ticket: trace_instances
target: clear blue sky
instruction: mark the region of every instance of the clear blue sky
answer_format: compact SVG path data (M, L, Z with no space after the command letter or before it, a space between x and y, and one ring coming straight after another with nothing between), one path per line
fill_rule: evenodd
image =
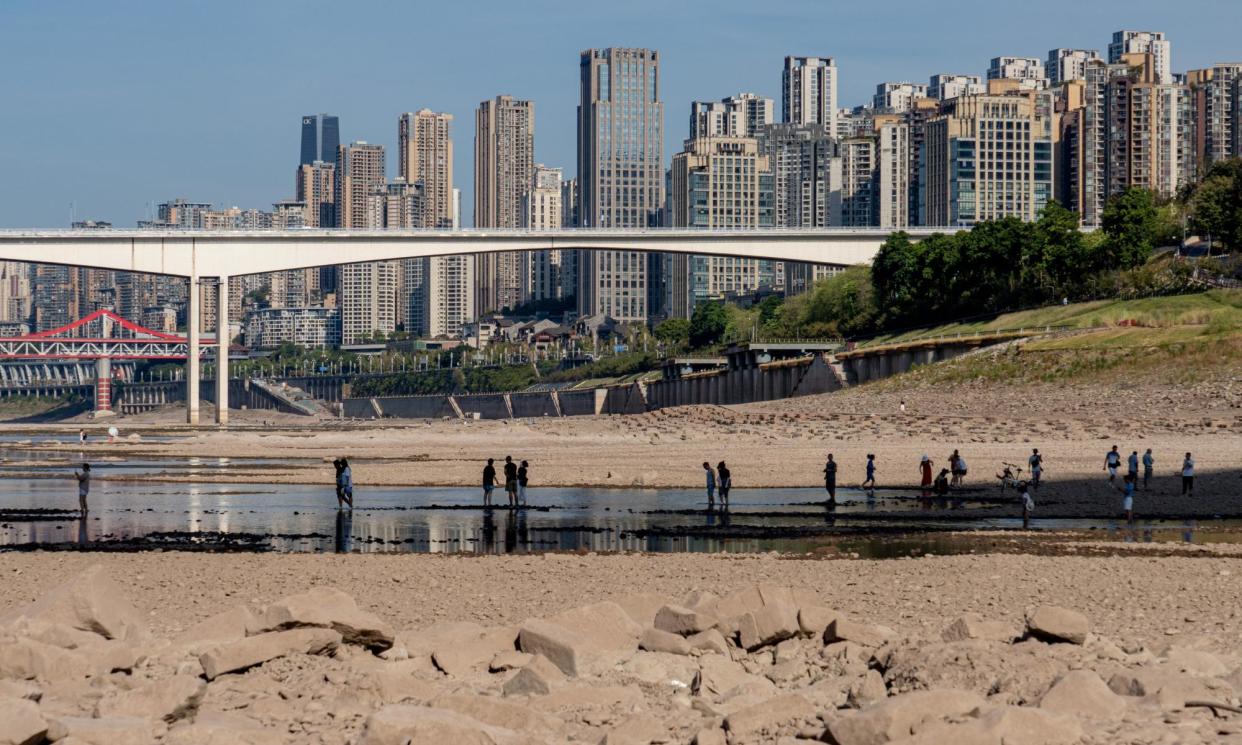
M0 0L0 227L67 227L72 201L77 215L131 228L153 203L176 197L263 209L292 194L301 114L327 112L341 116L342 141L360 139L387 145L392 175L397 114L426 107L454 114L456 185L463 190L465 224L470 224L474 109L479 101L504 92L536 101L536 158L574 173L578 51L588 47L641 46L660 50L666 119L666 162L685 136L689 101L751 91L778 98L783 55L834 55L841 73L840 105L861 104L882 80L925 80L934 72L983 73L990 58L1004 53L1043 57L1054 46L1105 48L1113 29L1164 30L1172 41L1175 72L1242 57L1242 4L1237 0L1184 0L1158 3L1129 0L1046 0L1017 7L995 0L870 0L619 0L605 4L552 0L429 2L414 0L290 1Z

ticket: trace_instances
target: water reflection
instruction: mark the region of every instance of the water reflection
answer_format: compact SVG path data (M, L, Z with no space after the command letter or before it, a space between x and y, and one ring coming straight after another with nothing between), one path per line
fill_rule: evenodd
M353 511L338 508L336 513L335 526L335 553L350 553L352 550Z

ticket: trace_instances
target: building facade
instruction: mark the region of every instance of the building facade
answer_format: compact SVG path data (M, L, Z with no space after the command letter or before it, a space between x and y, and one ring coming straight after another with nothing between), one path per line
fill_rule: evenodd
M534 103L507 96L481 102L476 112L474 200L474 227L516 228L522 224L522 200L531 187L534 167ZM481 313L490 313L522 304L526 291L522 252L494 252L478 255L476 275L478 283L477 309Z
M423 182L425 215L420 226L430 228L450 228L453 223L454 207L453 190L453 145L451 135L452 115L423 109L417 112L401 114L398 124L398 175L408 183Z
M575 290L576 278L572 276L572 258L575 252L568 250L543 250L521 252L521 270L524 280L525 294L521 302L561 299L572 296ZM559 229L564 225L563 204L563 182L561 169L535 164L530 188L522 198L522 227L533 230Z
M1037 58L1008 56L992 58L986 76L988 80L1017 80L1023 88L1034 89L1047 87L1048 82L1042 61Z
M981 76L940 73L931 76L926 91L926 96L940 101L952 99L964 95L973 95L986 92Z
M1163 84L1173 84L1171 43L1162 32L1122 30L1113 33L1108 49L1108 63L1113 64L1121 63L1126 54L1152 54L1155 82Z
M341 327L339 310L332 308L315 307L263 308L247 313L245 332L245 342L248 348L262 350L273 349L287 343L309 348L338 347L341 343Z
M838 111L837 104L838 74L834 59L830 57L812 57L786 56L782 76L782 122L796 124L817 124L827 127L828 131L834 133L838 132Z
M749 93L741 93L718 101L704 102L692 102L688 139L713 136L757 137L761 127L774 122L774 103L772 99Z
M1071 80L1085 80L1087 64L1092 61L1101 59L1098 50L1058 48L1049 51L1047 61L1046 72L1050 86L1056 86Z
M327 114L302 116L300 165L310 165L317 161L330 163L335 160L340 143L339 132L339 117Z

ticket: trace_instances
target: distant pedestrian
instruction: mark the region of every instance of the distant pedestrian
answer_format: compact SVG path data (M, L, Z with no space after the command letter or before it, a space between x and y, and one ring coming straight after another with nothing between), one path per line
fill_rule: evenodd
M75 471L74 474L78 484L78 495L81 514L85 515L89 511L88 504L88 499L90 488L91 468L89 463L83 463L81 471Z
M527 503L526 491L528 483L528 461L522 460L517 471L518 503L523 506Z
M1139 456L1137 450L1135 450L1127 457L1127 475L1132 476L1137 485L1139 466Z
M338 509L344 504L344 493L342 477L344 466L343 459L339 458L333 459L334 474L335 494L338 501Z
M899 410L902 414L906 413L906 405L904 400L901 400L899 404Z
M933 487L933 493L938 497L945 497L949 494L950 484L949 476L950 472L949 469L942 469L935 479Z
M874 454L867 454L866 473L866 480L862 483L862 488L874 490L875 486L875 470L876 472L875 458Z
M87 435L84 429L79 430L79 441L82 445L86 444L87 440Z
M490 507L492 503L492 493L495 487L497 473L494 464L494 459L489 458L483 470L482 482L484 497L484 507Z
M342 467L341 474L341 487L342 495L338 502L338 508L341 506L342 502L348 506L348 509L352 510L354 505L354 497L353 488L352 471L347 458L341 458Z
M718 479L717 477L718 488L722 506L727 510L729 502L729 494L731 487L731 473L724 461L720 461L717 467Z
M1023 525L1024 529L1029 528L1030 522L1030 517L1035 507L1035 503L1030 491L1029 486L1027 482L1020 482L1017 486L1022 502Z
M1137 475L1127 473L1123 480L1123 485L1119 490L1123 495L1122 509L1126 516L1126 519L1129 524L1133 524L1133 499L1136 486Z
M1143 488L1148 490L1150 481L1153 475L1154 461L1152 450L1148 447L1142 458L1142 463L1144 468L1143 483Z
M933 463L927 455L923 454L920 461L920 474L921 478L920 485L925 497L930 491L933 481L932 471Z
M838 465L835 461L833 454L829 453L827 457L827 461L823 471L824 476L825 488L829 496L828 500L830 504L835 504L836 485Z
M1190 452L1186 452L1182 467L1182 496L1193 496L1194 481L1195 475L1195 463Z
M1032 454L1028 459L1028 463L1031 475L1030 486L1033 488L1038 489L1042 477L1043 469L1042 457L1037 448L1033 448Z
M517 491L518 487L517 478L517 466L513 461L511 456L506 456L503 470L505 482L505 487L508 498L509 507L516 507L517 503Z
M710 511L714 506L716 487L716 476L714 471L708 461L702 464L705 472L706 480L706 489L708 500L708 506Z
M967 474L967 466L966 461L955 448L951 461L951 465L952 485L960 487L964 484L964 479Z
M1114 445L1110 451L1106 454L1104 469L1109 473L1109 484L1113 483L1116 477L1118 469L1121 463L1121 457L1118 451L1118 446Z

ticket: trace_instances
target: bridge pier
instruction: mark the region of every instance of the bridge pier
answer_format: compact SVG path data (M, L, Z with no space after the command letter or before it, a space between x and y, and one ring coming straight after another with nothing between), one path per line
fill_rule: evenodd
M229 278L227 274L221 274L218 279L216 318L217 322L217 345L216 398L217 424L224 426L228 424L229 390L228 354L229 350Z
M200 294L199 279L196 275L189 278L187 315L186 313L188 342L187 349L186 395L187 407L187 423L191 425L199 425L200 417L200 354L199 350L200 320Z
M111 361L108 357L98 357L95 362L95 404L94 417L99 418L113 415L112 404L112 384Z

